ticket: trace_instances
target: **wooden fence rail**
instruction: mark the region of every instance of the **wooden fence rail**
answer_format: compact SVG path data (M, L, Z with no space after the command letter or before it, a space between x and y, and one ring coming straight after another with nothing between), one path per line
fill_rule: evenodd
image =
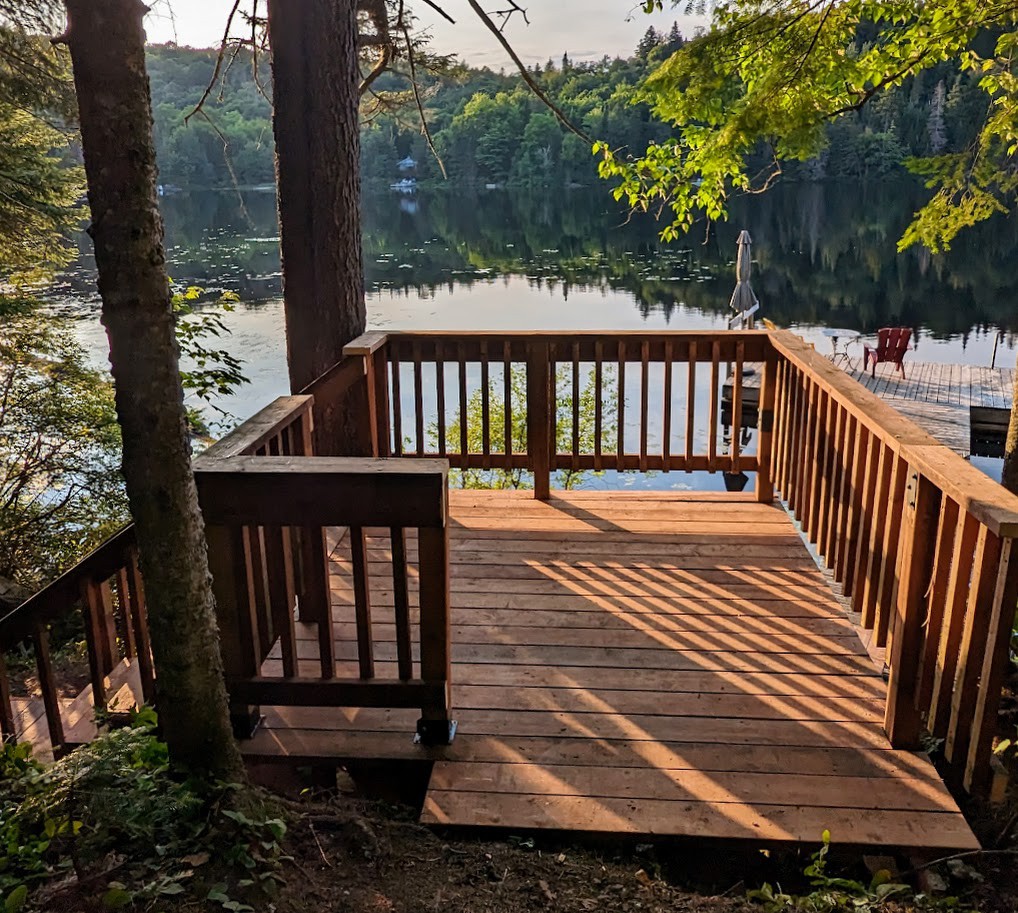
M732 390L732 427L742 426L744 374L750 363L763 363L770 348L766 332L612 333L368 333L345 348L346 359L362 359L369 390L370 453L380 456L443 458L460 470L523 470L533 474L536 498L547 499L553 471L660 471L759 472L766 476L767 466L756 454L743 453L738 432L725 441L721 410L721 389L727 378ZM683 422L674 420L680 409Z
M450 696L447 463L314 456L310 396L281 398L270 408L290 413L289 433L295 443L261 441L251 456L248 438L259 433L246 425L201 456L194 464L199 498L205 520L220 629L230 635L223 640L224 663L235 731L244 737L258 724L260 704L283 706L418 707L423 711L417 734L426 742L447 742L451 736ZM398 678L375 677L366 530L381 527L391 536L398 656ZM352 555L357 675L338 675L326 535L331 528L348 537ZM420 590L418 669L414 668L408 593L410 572L404 538L409 529L417 536L419 557L416 569ZM317 626L317 658L301 661L295 619ZM278 674L269 674L269 660L278 644Z
M874 648L883 651L889 673L885 723L893 746L917 748L924 729L941 741L949 775L971 792L986 789L1018 590L1018 562L1011 560L1018 529L1018 499L955 455L787 332L538 334L368 333L347 347L345 358L301 396L282 397L196 460L196 476L206 524L235 723L247 733L262 705L420 707L422 738L440 743L451 735L447 469L530 472L539 498L548 498L553 472L590 470L756 472L756 498L769 503L777 491L845 593ZM32 642L51 741L58 753L69 744L48 648L49 623L71 611L83 611L93 698L103 708L111 667L136 657L146 701L153 698L156 680L148 648L144 595L132 528L127 529L0 621L0 729L7 738L18 730L3 655L26 641ZM376 676L368 566L381 560L391 563L397 652L394 678ZM349 535L352 621L333 624L326 538ZM740 436L745 375L761 371L755 450ZM348 670L333 653L337 630L356 640L356 659ZM315 654L302 657L296 624L315 626ZM419 575L419 612L411 605L409 577ZM357 458L336 456L339 439ZM325 436L315 425L315 416L332 426ZM721 385L731 390L726 420Z
M771 337L778 359L776 367L773 477L777 488L859 615L861 625L885 653L889 679L885 726L894 747L918 748L923 730L944 741L944 757L952 778L970 792L987 788L1002 683L1009 663L1009 640L1018 603L1018 563L1011 558L1018 530L1018 499L853 381L796 336L781 331Z

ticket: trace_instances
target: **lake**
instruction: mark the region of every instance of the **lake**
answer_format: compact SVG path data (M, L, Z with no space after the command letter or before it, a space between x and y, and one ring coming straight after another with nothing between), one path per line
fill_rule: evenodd
M733 203L730 221L710 228L701 225L677 244L662 245L657 237L661 225L647 215L630 219L604 187L524 195L505 191L475 192L422 191L410 197L391 192L365 194L363 222L369 325L377 329L717 329L725 327L734 280L735 240L741 228L749 229L754 241L753 287L761 303L761 315L797 331L826 354L831 346L821 329L835 326L870 332L883 325L911 325L917 329L915 360L989 364L999 331L998 364L1014 364L1018 319L1018 273L1011 264L1018 239L1018 220L998 218L961 236L951 251L937 257L916 249L898 255L895 244L923 196L909 180L895 185L791 184ZM243 358L250 383L221 405L242 419L287 390L279 254L273 193L194 191L162 197L170 275L179 283L236 292L242 301L226 320L233 333L228 345ZM106 348L87 237L81 238L81 256L47 293L54 306L74 320L75 331L97 364L105 364ZM992 475L995 463L978 461Z

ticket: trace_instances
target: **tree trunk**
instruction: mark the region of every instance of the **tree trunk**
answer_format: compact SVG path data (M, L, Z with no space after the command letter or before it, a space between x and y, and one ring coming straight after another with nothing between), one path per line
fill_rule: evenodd
M292 392L301 391L341 359L343 346L364 331L366 323L360 226L357 34L356 0L268 0L268 23L272 55L274 127L288 363ZM341 411L316 403L316 432L332 453L349 453L357 437L352 425L357 413L354 403Z
M163 243L163 226L156 199L156 168L142 19L147 9L140 0L65 0L68 16L66 40L70 48L77 93L98 279L123 441L123 467L130 510L135 523L145 582L153 653L158 674L158 712L172 760L194 772L232 779L244 776L242 762L231 732L205 538L189 456L190 451Z
M1016 374L1015 387L1012 391L1012 403L1008 429L1005 444L1005 448L1001 482L1004 487L1014 493L1018 494L1018 374Z

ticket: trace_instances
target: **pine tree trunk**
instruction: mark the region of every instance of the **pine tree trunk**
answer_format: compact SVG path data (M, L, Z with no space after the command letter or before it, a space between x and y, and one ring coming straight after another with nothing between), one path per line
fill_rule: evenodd
M1018 494L1018 374L1016 374L1015 388L1012 392L1012 404L1006 440L1001 482L1004 487L1014 493Z
M95 253L102 304L102 321L108 334L118 416L123 438L123 467L130 510L135 523L146 589L153 652L158 676L158 712L173 761L197 773L232 779L244 776L241 759L231 733L205 539L189 457L189 444L163 243L163 226L156 199L156 168L142 18L147 9L140 0L65 0L69 23L65 38L70 48L77 94Z
M344 345L364 331L366 323L360 226L357 34L356 0L268 0L268 23L272 54L274 127L288 362L292 391L299 392L340 360ZM351 403L343 412L323 410L321 403L316 404L317 433L333 453L355 452L357 406Z

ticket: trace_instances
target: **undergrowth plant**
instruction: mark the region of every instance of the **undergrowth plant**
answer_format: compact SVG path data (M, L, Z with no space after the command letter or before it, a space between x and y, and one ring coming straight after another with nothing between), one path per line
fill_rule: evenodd
M50 766L33 759L29 744L7 744L0 749L0 908L5 913L52 909L61 900L87 900L105 909L147 909L167 901L197 901L235 913L251 910L276 892L286 824L272 809L235 784L209 783L179 777L169 767L166 745L155 735L155 713L147 708L134 715L130 726L104 733Z
M891 872L885 869L877 871L869 882L833 876L828 873L828 858L831 846L831 835L829 831L823 831L821 849L811 857L811 861L804 871L813 890L803 895L786 894L779 885L764 884L761 888L749 891L747 897L760 905L764 913L860 913L875 913L893 901L910 900L910 908L927 911L957 909L961 906L957 898L934 898L921 894L914 894L907 884L896 882Z

